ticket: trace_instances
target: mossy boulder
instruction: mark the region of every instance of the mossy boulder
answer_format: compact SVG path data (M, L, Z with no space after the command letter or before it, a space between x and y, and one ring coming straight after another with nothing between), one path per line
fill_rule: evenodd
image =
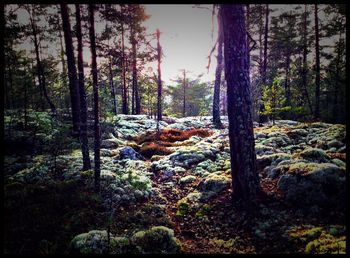
M331 163L317 163L297 162L290 165L286 173L281 176L276 187L280 190L284 191L286 200L299 205L317 205L326 207L337 206L344 206L345 200L345 169L337 166Z
M74 237L70 244L71 251L74 253L81 254L106 254L108 251L108 235L106 230L92 230L87 233L83 233L78 235Z
M144 254L172 254L180 252L180 246L177 241L177 240L174 236L174 232L173 230L163 226L156 226L144 231L139 231L134 234L131 238L131 242L135 245L138 252Z
M203 180L198 186L198 190L204 193L204 195L209 197L214 196L221 192L230 186L231 181L228 177L221 175L212 174Z
M179 184L188 184L194 182L196 179L196 177L191 175L187 175L189 176L182 177L179 182L181 183Z
M319 162L323 163L330 162L330 158L324 150L316 148L308 148L295 155L295 157L299 157L306 160L313 162Z

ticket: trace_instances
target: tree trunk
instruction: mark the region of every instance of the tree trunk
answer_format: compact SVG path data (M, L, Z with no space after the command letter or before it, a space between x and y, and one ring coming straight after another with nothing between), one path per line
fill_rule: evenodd
M124 37L124 25L123 22L121 26L122 30L122 69L123 87L123 93L122 110L123 114L128 114L127 94L126 77L125 58L125 54ZM123 9L122 10L123 12Z
M316 60L316 64L315 68L316 70L315 89L315 111L314 115L315 119L319 119L320 115L320 62L319 43L319 36L318 17L318 7L316 3L315 5L315 44Z
M60 4L61 8L61 13L64 35L65 42L66 48L66 54L67 58L68 70L69 85L71 101L72 114L73 124L73 133L78 136L80 131L80 102L78 85L77 80L77 73L75 63L74 50L69 17L68 8L67 4Z
M113 112L116 116L117 114L117 103L115 90L115 86L113 81L113 77L112 64L111 58L109 58L109 78L111 90L112 99L113 101Z
M307 63L307 5L305 4L304 16L303 29L303 59L302 78L302 84L304 93L307 99L308 104L310 111L311 115L313 112L312 105L310 99L307 89L307 68L308 70Z
M264 55L263 72L263 76L262 78L263 84L266 84L267 68L267 54L268 36L268 30L269 12L269 6L270 5L266 4L265 15L265 23L264 40Z
M213 98L213 123L216 128L221 128L222 126L220 118L220 88L221 84L222 64L222 47L223 39L222 28L221 13L221 9L219 6L218 17L218 46L217 61L217 65L215 73L214 95Z
M183 70L183 77L184 75L183 84L183 110L182 114L183 112L183 117L187 116L186 115L186 72L187 71Z
M157 107L157 119L158 121L162 120L162 90L161 71L160 65L161 61L161 55L160 36L160 32L158 28L156 33L157 37L157 54L158 64L157 68L158 74L158 78L157 82L158 86L158 90Z
M68 85L67 80L67 70L64 58L65 53L64 50L62 34L61 30L59 30L60 46L60 54L62 69L62 73L61 78L62 76L63 87L66 89ZM69 103L65 103L65 97L64 99L65 93L64 91L61 91L61 96L60 94L61 101L60 106L61 108L66 107L68 107Z
M227 5L222 5L223 11L224 50L225 68L225 76L227 83L227 93L228 109L229 131L230 153L231 158L232 194L233 199L253 200L260 191L259 178L256 168L256 159L254 141L252 114L252 106L250 90L249 71L247 56L248 47L247 42L245 20L243 5L239 4Z
M285 67L285 81L284 85L285 89L285 97L286 101L285 102L285 106L291 106L291 96L289 80L290 61L290 55L288 52L286 56Z
M56 108L51 100L48 95L46 87L46 81L44 71L44 69L41 62L39 51L39 43L37 35L37 30L35 22L33 16L32 12L33 11L29 12L32 31L34 40L34 44L36 56L37 66L38 79L39 83L40 91L41 92L43 93L44 97L49 105L52 113L56 115Z
M100 192L100 134L99 111L99 100L98 83L97 72L96 49L95 37L94 16L94 8L93 4L89 4L89 23L90 21L89 32L90 40L92 68L93 87L94 105L94 136L95 140L94 145L94 162L95 168L94 166L95 174L95 192Z
M82 32L81 31L81 21L80 8L79 4L75 4L76 12L76 35L78 43L78 78L80 106L80 117L81 121L80 126L80 137L81 145L83 160L83 170L87 170L91 169L91 164L89 154L89 149L87 131L87 109L86 96L84 82L83 54Z

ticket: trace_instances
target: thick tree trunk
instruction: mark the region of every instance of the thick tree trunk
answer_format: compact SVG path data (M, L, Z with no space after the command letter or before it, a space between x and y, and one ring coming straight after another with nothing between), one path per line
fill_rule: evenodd
M248 47L247 42L245 20L243 5L239 4L227 5L222 5L223 13L224 48L225 68L225 76L227 83L227 92L230 148L231 162L231 173L232 179L233 199L244 199L249 201L254 199L260 191L259 178L256 168L256 159L254 141L252 114L252 107L249 78L249 70L247 56Z
M318 17L318 8L316 3L315 5L315 44L316 60L316 64L315 68L316 70L315 89L315 106L314 115L315 119L319 119L320 115L320 62L319 43L319 36Z
M79 135L80 129L80 102L78 85L77 80L77 73L75 63L72 35L71 32L71 27L69 18L68 7L66 4L60 4L61 8L61 14L65 41L68 70L69 85L71 101L72 114L73 124L73 130L74 134Z
M94 136L95 140L94 145L94 155L95 187L95 191L98 192L100 191L100 134L99 111L99 100L98 83L97 72L96 49L95 37L94 12L94 8L93 4L89 4L89 23L90 21L89 32L90 40L92 68L93 87L94 105Z
M82 41L81 22L80 8L79 4L75 4L76 12L76 35L78 43L78 78L80 106L80 117L81 121L80 126L80 137L81 145L83 160L83 170L87 170L91 169L91 164L89 154L89 149L87 133L87 109L86 96L84 82L84 78L83 55L83 45Z
M160 36L160 32L158 28L156 33L157 37L157 54L158 64L157 68L158 74L158 78L157 82L158 86L157 105L157 119L158 121L162 120L162 90L161 71L160 65L161 61L161 55Z
M60 30L59 29L60 47L60 55L62 68L62 72L61 76L63 84L63 87L66 89L68 85L67 80L67 72L66 63L64 57L65 53L64 51L63 40L62 31ZM61 91L60 99L61 99L60 107L62 108L64 107L68 107L69 103L65 103L65 98L64 100L65 92L63 91Z
M213 102L213 123L216 128L221 128L222 124L220 118L220 89L221 83L222 65L222 49L223 37L222 28L221 13L221 9L219 6L218 17L218 46L217 61L217 65L215 75L214 91Z

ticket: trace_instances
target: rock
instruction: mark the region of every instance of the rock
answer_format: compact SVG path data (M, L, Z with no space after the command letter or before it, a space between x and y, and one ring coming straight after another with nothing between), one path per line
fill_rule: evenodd
M135 151L132 147L127 146L122 148L119 151L119 155L120 159L140 160L146 160L143 156Z
M209 176L201 182L198 186L198 190L202 192L209 193L210 193L211 196L216 195L227 188L230 184L231 180L225 176L213 174Z
M327 154L326 152L321 149L315 148L307 148L295 156L313 162L330 162L330 158Z
M256 155L265 155L265 153L269 151L272 152L273 152L274 148L273 150L273 147L267 146L260 144L255 144L255 147Z
M335 139L330 141L327 143L327 145L330 149L331 148L333 147L337 149L342 147L343 146L345 145L341 142Z
M285 191L285 197L287 201L290 201L298 205L317 205L326 207L330 207L335 205L344 206L345 198L345 169L330 163L314 163L296 162L298 163L291 164L287 172L281 176L276 187L280 190Z
M119 145L117 141L116 142L116 138L111 138L113 139L108 139L102 140L101 144L101 148L112 149L117 148Z
M291 137L300 136L304 137L308 135L308 131L304 129L294 129L292 130L288 133Z
M346 163L339 159L332 159L332 163L333 163L340 167L345 168L346 168Z
M266 167L272 165L276 165L280 162L282 161L291 159L291 155L289 154L284 153L280 152L281 153L276 153L268 155L264 155L259 157L257 157L257 167L258 171L260 171L264 169Z
M174 254L180 252L180 246L177 242L177 240L174 236L174 232L173 230L163 226L156 226L144 231L139 231L134 234L131 238L131 242L135 245L138 251L143 254Z
M86 233L85 233L78 235L74 237L70 244L71 251L74 253L83 254L106 254L108 250L108 238L107 231L105 230L93 230Z
M261 141L261 144L264 145L274 147L281 147L286 146L290 144L291 144L291 142L288 136L284 135L280 135L276 136L268 136L268 138Z
M189 176L182 177L179 182L181 183L179 184L188 184L194 182L196 179L196 177L191 175L187 175Z

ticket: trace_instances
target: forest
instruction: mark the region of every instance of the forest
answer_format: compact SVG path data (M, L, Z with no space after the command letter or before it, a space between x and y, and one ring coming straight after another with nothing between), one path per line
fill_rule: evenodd
M3 4L3 112L4 254L343 254L348 253L346 239L346 4L216 4L158 5L126 4Z

